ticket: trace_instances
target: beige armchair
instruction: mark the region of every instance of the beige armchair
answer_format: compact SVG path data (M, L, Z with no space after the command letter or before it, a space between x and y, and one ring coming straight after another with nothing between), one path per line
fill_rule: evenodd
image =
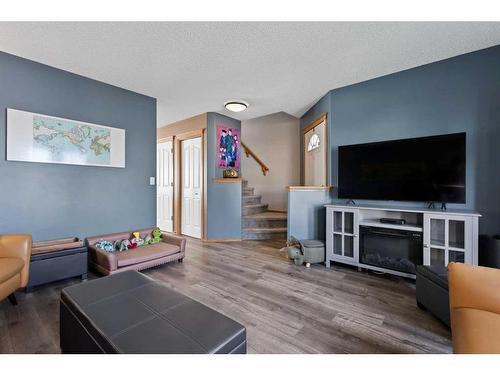
M13 305L17 304L14 292L21 288L26 286L29 278L29 270L32 245L32 239L31 235L0 235L0 300L4 300L7 296Z

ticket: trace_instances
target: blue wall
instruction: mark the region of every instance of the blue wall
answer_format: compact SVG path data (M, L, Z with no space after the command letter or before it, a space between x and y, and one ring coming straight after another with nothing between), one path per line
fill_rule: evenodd
M239 129L241 134L241 121L217 113L209 112L207 115L207 218L207 239L241 239L241 183L216 183L212 182L213 178L223 178L223 170L217 167L217 159L218 144L216 134L216 128L218 124L223 124L230 127Z
M44 240L72 236L84 237L90 235L154 226L156 221L155 186L149 186L149 177L156 174L156 99L142 95L8 54L0 52L0 149L4 152L0 162L0 233L32 233L34 240ZM6 107L126 129L126 169L61 165L6 161Z
M299 239L316 239L325 240L325 228L326 212L324 205L330 203L332 199L330 192L320 191L290 191L288 194L288 214L287 237L293 236Z
M337 166L338 146L350 144L460 132L465 131L467 135L467 189L465 205L449 205L453 208L477 209L484 216L480 220L480 233L500 233L500 171L498 165L500 161L500 45L491 48L467 54L330 91L330 131L329 136L331 159L331 184L337 186ZM325 97L308 112L324 113ZM423 206L423 203L400 202L407 205Z

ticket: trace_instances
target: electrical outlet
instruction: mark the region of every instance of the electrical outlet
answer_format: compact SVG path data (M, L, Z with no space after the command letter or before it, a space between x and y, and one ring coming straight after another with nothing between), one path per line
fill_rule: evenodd
M150 177L149 182L150 185L153 186L155 185L155 177Z

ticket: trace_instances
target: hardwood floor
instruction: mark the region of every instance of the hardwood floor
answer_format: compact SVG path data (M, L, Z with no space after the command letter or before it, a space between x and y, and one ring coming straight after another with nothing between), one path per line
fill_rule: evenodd
M329 270L321 265L314 265L309 269L297 266L279 255L278 249L283 245L283 241L248 241L228 243L203 243L197 240L189 240L186 259L182 264L177 262L146 271L144 273L232 318L247 326L248 353L451 353L450 333L447 328L429 314L416 308L414 282L391 276L382 276L335 264ZM17 293L18 306L11 306L8 300L0 302L0 353L59 353L59 311L58 298L62 288L81 281L73 279L39 288L30 294Z

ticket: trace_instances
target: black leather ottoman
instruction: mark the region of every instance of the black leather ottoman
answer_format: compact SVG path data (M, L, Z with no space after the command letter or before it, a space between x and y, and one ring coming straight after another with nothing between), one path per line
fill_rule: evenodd
M60 344L62 353L151 353L164 354L205 353L246 354L246 332L245 327L208 307L170 289L136 271L128 271L62 289L60 304Z
M448 281L448 272L446 267L436 266L425 266L419 265L416 269L416 291L417 305L421 308L427 310L447 326L450 327L450 311L449 304Z

